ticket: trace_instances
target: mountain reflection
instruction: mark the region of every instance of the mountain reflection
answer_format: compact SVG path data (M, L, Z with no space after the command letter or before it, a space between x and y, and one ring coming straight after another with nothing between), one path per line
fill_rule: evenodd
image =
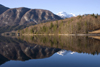
M98 39L91 38L86 36L43 36L39 35L41 36L22 36L15 38L4 37L0 36L0 64L2 64L6 62L6 61L13 60L19 60L23 61L31 59L35 59L46 58L51 56L55 53L58 52L56 53L63 56L64 55L65 55L70 52L72 54L76 52L81 53L86 53L94 55L98 55L100 52L100 40Z
M76 52L72 51L74 52L65 50L61 50L57 52L57 54L63 56L67 54L67 53L74 54Z
M0 64L2 64L6 62L6 61L13 60L19 60L23 61L31 59L35 59L46 58L52 56L54 53L60 51L58 50L62 50L58 48L47 47L35 44L28 43L22 40L18 39L14 39L10 38L0 37Z
M94 55L98 55L100 52L100 40L99 39L95 39L87 36L49 36L43 35L45 36L39 35L41 36L24 36L18 37L25 41L30 42L28 43L33 43L38 44L44 46L58 48L66 50L74 51L80 53L86 53Z

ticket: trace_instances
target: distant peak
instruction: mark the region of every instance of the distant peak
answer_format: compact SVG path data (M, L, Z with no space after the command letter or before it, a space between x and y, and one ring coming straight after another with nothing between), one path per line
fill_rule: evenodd
M76 15L72 13L69 13L69 14L65 12L61 12L57 13L58 17L59 15L60 17L66 19L64 18L76 17Z

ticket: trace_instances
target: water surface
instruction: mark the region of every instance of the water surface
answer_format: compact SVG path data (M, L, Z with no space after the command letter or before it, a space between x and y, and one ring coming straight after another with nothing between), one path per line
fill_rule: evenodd
M100 40L98 39L91 38L86 36L24 36L22 37L23 36L16 38L4 37L0 37L0 67L100 67Z

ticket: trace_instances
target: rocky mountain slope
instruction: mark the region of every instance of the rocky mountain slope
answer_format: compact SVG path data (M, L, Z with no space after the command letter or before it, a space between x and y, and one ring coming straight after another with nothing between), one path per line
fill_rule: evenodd
M9 27L14 26L14 29L16 26L19 30L19 26L21 25L24 25L25 27L28 26L41 23L49 21L58 20L62 19L58 16L52 13L51 11L42 9L31 9L23 7L17 8L9 8L5 7L2 5L0 5L0 27L3 27L1 28L5 27L7 27L2 30L4 30L10 28L7 26L11 26Z

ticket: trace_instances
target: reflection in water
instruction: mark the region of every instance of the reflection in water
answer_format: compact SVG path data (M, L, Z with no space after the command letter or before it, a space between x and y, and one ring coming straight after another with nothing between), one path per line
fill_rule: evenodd
M69 54L74 54L75 52L74 51Z
M13 60L19 60L23 61L31 59L35 59L46 58L51 56L55 53L57 52L57 54L62 55L62 56L68 54L66 53L74 54L75 52L82 53L86 53L94 55L98 55L100 52L100 40L95 39L87 37L88 36L20 36L22 37L18 37L18 39L16 38L14 39L10 38L0 37L0 65L6 62L6 61Z
M76 52L72 51L74 52L65 50L61 50L57 52L57 54L63 56L67 54L67 53L74 54Z
M21 40L8 38L0 37L0 65L6 62L6 61L13 60L19 60L23 61L31 59L36 59L49 57L53 55L54 53L60 51L58 50L62 50L61 49L49 47L44 47L40 45L32 44L26 42Z
M43 36L39 35L41 36L25 36L19 37L22 39L30 43L33 43L38 44L44 46L58 48L66 50L74 51L80 53L86 53L94 55L98 55L100 52L100 40L98 39L91 38L87 36Z

